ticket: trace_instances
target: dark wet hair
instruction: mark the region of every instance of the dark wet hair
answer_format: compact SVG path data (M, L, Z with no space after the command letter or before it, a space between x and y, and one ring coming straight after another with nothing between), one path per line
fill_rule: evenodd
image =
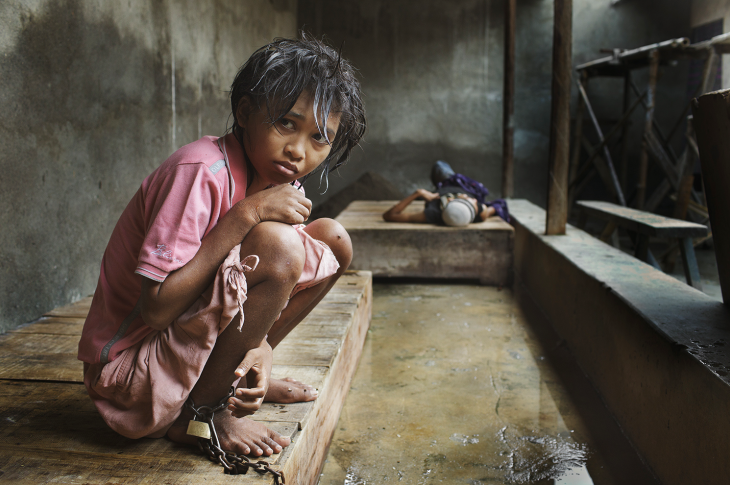
M321 165L322 171L320 182L323 176L327 182L327 174L341 166L348 160L351 150L359 143L366 129L366 119L360 91L360 85L355 75L355 70L350 63L331 47L301 31L299 39L287 39L279 38L257 50L240 69L232 84L230 94L233 117L233 133L242 145L242 134L236 118L238 106L242 98L246 96L252 101L254 109L265 110L269 123L274 124L289 112L304 91L312 94L315 119L320 132L331 145L331 152ZM326 122L331 112L341 114L338 130L334 140L328 140Z

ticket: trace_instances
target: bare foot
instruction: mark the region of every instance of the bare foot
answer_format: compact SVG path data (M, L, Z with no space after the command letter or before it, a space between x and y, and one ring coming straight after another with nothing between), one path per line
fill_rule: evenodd
M280 453L282 449L290 444L290 439L271 430L262 424L246 418L236 418L232 416L230 411L226 409L216 414L214 420L218 437L222 449L239 454L258 456L269 456L275 453ZM190 417L184 419L182 415L168 431L167 436L172 441L185 444L196 444L198 438L187 434L187 428Z
M318 396L318 392L315 388L308 384L303 383L292 378L288 377L282 379L271 379L267 393L264 399L265 402L271 402L285 404L299 402L306 402L315 400Z

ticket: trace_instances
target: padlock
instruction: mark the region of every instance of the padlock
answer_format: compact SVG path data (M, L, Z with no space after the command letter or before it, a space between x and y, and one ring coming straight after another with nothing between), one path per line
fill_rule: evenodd
M187 430L187 434L190 435L205 439L211 439L211 433L209 423L191 420Z

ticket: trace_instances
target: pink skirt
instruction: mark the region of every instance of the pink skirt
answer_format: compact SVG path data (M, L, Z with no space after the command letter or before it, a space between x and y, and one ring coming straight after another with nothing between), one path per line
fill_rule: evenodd
M240 324L246 325L241 310L247 291L244 273L253 270L259 260L253 255L240 260L240 245L233 248L220 268L212 285L192 306L163 331L152 333L139 343L121 353L114 361L107 364L85 364L84 381L91 397L103 418L113 430L129 438L162 437L178 417L189 394L199 377L218 337L241 311ZM290 297L302 290L316 285L335 273L340 266L330 248L322 242L314 239L304 231L304 225L295 226L305 248L305 265L301 276Z

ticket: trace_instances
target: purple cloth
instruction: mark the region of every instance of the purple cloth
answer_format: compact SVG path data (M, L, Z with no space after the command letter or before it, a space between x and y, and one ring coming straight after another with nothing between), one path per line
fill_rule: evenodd
M486 201L485 198L489 193L488 189L481 183L462 174L456 173L444 180L436 184L436 190L449 186L460 187L466 193L474 197L480 205L485 204L490 207L494 207L498 216L502 218L505 222L511 223L507 202L503 199L496 199L493 201Z

